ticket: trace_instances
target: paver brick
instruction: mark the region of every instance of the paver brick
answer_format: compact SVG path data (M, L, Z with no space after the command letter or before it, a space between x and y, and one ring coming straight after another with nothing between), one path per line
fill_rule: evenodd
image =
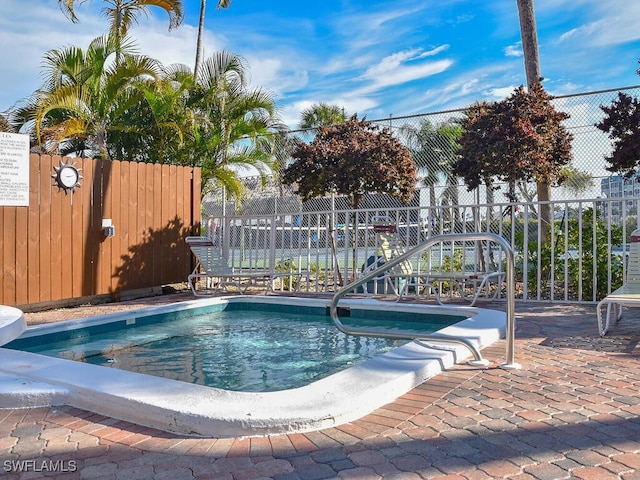
M612 461L618 462L632 469L636 470L640 470L640 455L636 454L624 453L626 454L615 455L611 457Z
M294 473L299 476L301 480L319 480L331 478L335 478L336 473L329 465L323 464L318 464L314 463L312 464L301 465L294 470Z
M336 478L343 480L360 480L364 479L371 480L377 480L383 478L372 469L370 468L361 467L340 471Z
M364 450L366 451L354 452L349 455L349 459L357 466L369 466L384 463L388 461L387 457L382 453L376 450Z
M571 472L573 477L576 478L586 480L619 480L619 477L603 468L593 467L583 467L575 469Z
M571 476L570 472L561 468L555 464L537 464L528 466L524 468L524 472L530 475L539 480L557 480L565 478L570 478Z
M310 456L315 462L322 463L329 463L333 462L347 458L347 455L342 448L330 448L317 451L310 454Z
M400 470L406 472L414 472L433 466L425 458L419 455L413 454L410 454L396 457L390 460L393 465Z
M81 469L79 473L81 479L93 479L102 477L115 476L117 473L118 465L114 463L102 463L100 464L87 466Z

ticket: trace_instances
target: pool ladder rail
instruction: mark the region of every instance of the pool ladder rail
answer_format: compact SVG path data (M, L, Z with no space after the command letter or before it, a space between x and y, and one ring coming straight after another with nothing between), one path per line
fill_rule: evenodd
M499 366L504 369L518 369L522 367L515 360L515 283L514 254L512 248L503 237L487 232L473 232L469 233L441 234L431 237L417 246L387 261L379 267L348 284L335 293L330 304L329 311L332 320L338 330L346 334L401 339L419 340L454 343L462 345L470 351L474 358L467 363L476 366L488 366L490 362L483 358L479 348L467 339L435 333L430 335L421 335L414 331L382 331L378 329L369 329L362 327L347 327L340 321L338 313L338 302L347 294L353 291L367 282L379 277L382 272L389 270L406 261L411 257L434 245L444 242L467 241L489 241L497 244L504 250L506 257L506 299L507 303L506 318L506 361Z

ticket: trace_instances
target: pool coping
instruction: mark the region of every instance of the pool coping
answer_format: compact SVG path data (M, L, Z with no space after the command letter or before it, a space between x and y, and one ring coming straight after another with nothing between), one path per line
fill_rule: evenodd
M276 392L235 392L29 353L0 348L0 408L15 408L66 404L130 422L184 435L226 437L243 437L311 431L335 426L355 420L394 400L426 380L469 357L469 351L463 346L433 342L414 341L304 387ZM504 312L473 307L397 303L370 299L344 299L341 306L402 311L465 312L469 318L441 330L443 334L461 336L468 339L481 349L503 337L506 321ZM313 298L258 296L233 296L202 299L179 303L184 309L224 302L271 303L326 307L330 300ZM130 317L131 311L32 327L26 331L31 335L82 325L104 323ZM175 305L164 305L135 311L137 315L155 314L175 310Z

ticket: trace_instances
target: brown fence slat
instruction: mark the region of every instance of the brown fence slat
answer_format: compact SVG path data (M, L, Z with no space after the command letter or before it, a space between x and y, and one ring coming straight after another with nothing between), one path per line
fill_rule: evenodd
M185 169L176 169L176 182L175 205L175 209L177 213L176 219L184 219L176 225L179 228L178 237L175 242L176 248L176 253L175 258L178 271L181 271L185 264L189 262L188 258L185 254L184 243L183 238L188 235L188 224L189 218L184 205L188 203L184 201L185 187Z
M50 239L50 261L51 265L50 280L51 300L62 300L62 284L63 280L62 273L62 257L61 253L62 247L62 232L63 228L62 213L62 203L64 194L55 187L51 189ZM50 163L44 171L53 172L53 166L61 164L59 157L49 157Z
M40 288L39 297L41 302L52 300L51 279L52 266L51 261L51 212L52 206L51 201L53 189L51 175L52 166L51 157L39 157L35 154L36 161L40 161L40 200L38 218L39 216L40 246Z
M28 268L21 267L28 264L28 209L23 207L16 207L15 212L15 295L15 301L17 304L28 303Z
M137 242L138 218L138 195L139 191L138 186L138 181L141 164L135 163L128 163L129 171L129 182L127 188L128 193L127 197L128 201L126 205L126 211L123 215L123 221L126 214L126 222L128 225L128 255L136 254L140 254ZM129 282L130 288L134 289L141 288L144 282L138 276L130 275Z
M162 271L163 282L168 283L174 272L179 268L177 262L177 256L175 250L177 232L174 230L178 226L173 222L176 218L173 214L175 213L177 182L176 167L171 165L168 170L164 169L163 174L163 184L165 188L166 195L163 196L163 224L160 236L162 238L163 248L172 252L170 259L162 262L163 271Z
M153 194L152 213L153 217L149 234L156 232L162 228L162 199L163 195L162 186L162 172L159 165L154 165L153 174ZM152 260L152 275L162 278L162 258L158 255L156 253L155 249L151 249L150 253Z
M2 228L2 257L2 274L4 282L3 291L3 303L10 305L16 304L16 283L15 274L17 266L15 262L16 258L16 244L15 240L16 222L16 207L4 207L4 212Z
M191 192L191 219L192 217L191 225L193 229L191 233L194 235L199 235L199 231L201 219L201 183L202 179L201 174L201 169L192 169L192 177L190 186Z
M73 206L74 194L63 190L53 193L60 198L60 217L61 221L60 230L60 274L61 278L60 287L60 299L72 298L73 294L72 285L73 284L72 275L73 243Z
M109 197L105 199L105 206L110 202L110 214L102 218L111 218L115 229L115 236L111 237L105 239L105 244L110 244L110 261L111 267L109 273L108 292L103 293L113 292L119 290L118 280L115 275L115 269L120 266L121 254L121 232L122 226L120 205L121 199L121 167L121 162L117 161L110 162L111 169L109 177L109 183L107 189L110 193Z
M96 271L97 265L96 260L98 252L97 234L95 231L95 224L93 204L94 192L95 162L84 158L82 174L83 178L80 193L83 197L82 246L82 257L80 285L81 293L79 296L87 296L93 294L96 290Z
M138 164L137 167L138 176L137 185L137 204L136 227L134 241L136 244L140 244L144 237L144 231L147 224L147 206L148 202L147 191L147 175L149 164Z
M30 162L30 177L28 217L27 261L28 279L28 296L27 303L36 303L40 301L41 258L41 250L42 246L40 227L40 192L41 188L40 179L40 170L41 164L39 156L31 155L29 160Z
M71 224L72 228L71 233L71 275L69 283L72 297L81 296L82 288L82 279L83 271L82 267L84 262L85 234L84 209L85 209L85 191L82 186L85 180L82 177L79 182L81 186L77 188L72 195ZM75 165L79 168L80 175L84 177L84 163L80 158Z
M99 264L97 274L97 294L108 293L110 289L111 281L111 252L112 242L102 234L101 225L103 219L112 218L111 205L112 198L111 177L111 164L106 162L99 162L99 168L100 175L97 179L96 188L99 184L100 191L99 191L101 202L97 217L95 218L96 222L96 228L100 229L100 240Z

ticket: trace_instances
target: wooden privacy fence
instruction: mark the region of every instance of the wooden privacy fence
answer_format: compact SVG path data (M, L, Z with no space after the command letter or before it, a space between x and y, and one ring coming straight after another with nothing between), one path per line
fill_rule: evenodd
M191 269L191 254L183 238L196 232L200 221L200 172L198 168L127 162L45 156L30 154L29 207L0 207L0 258L2 262L2 275L0 279L0 305L22 306L95 296L111 295L117 298L126 292L148 289L185 280ZM67 163L75 165L81 172L80 186L73 192L59 189L52 176L56 173L54 168ZM110 219L115 229L115 236L107 237L103 228L103 219Z

